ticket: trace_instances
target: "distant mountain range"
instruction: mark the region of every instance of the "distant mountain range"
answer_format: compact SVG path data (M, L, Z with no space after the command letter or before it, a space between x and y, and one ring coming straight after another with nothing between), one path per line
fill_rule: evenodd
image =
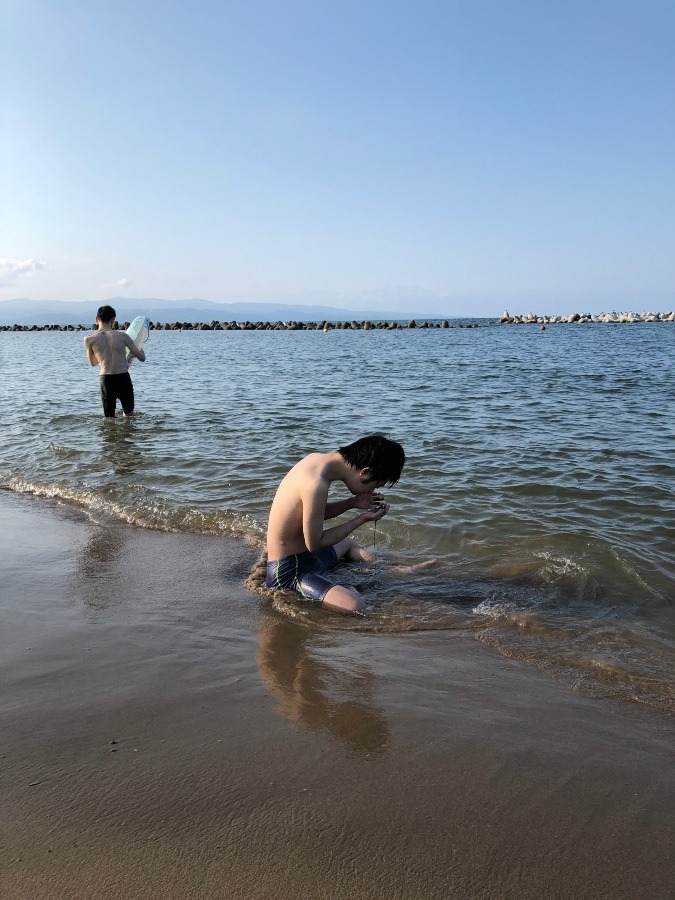
M269 303L221 303L199 299L170 301L154 298L126 298L116 297L101 301L38 301L18 298L0 302L0 325L93 325L98 307L105 304L113 305L119 322L129 321L138 315L146 315L156 323L187 322L194 323L216 321L222 322L295 321L341 321L431 319L443 318L436 314L424 314L418 310L414 312L371 310L353 310L321 306L290 305Z

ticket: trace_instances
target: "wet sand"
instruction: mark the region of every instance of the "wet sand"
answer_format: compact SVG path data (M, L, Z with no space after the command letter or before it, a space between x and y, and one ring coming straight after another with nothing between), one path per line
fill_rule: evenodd
M651 898L672 896L673 724L648 709L578 696L542 673L510 660L463 635L431 633L392 636L342 633L286 620L242 585L258 551L222 538L157 533L117 524L93 523L78 510L4 493L0 495L0 656L1 788L0 895L7 900L84 900L128 898L458 898Z

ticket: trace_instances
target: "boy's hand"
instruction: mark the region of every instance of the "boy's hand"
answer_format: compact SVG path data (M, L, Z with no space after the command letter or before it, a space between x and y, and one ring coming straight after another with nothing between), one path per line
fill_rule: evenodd
M362 512L360 517L364 522L371 521L376 521L383 517L390 509L390 505L382 501L376 501L367 509Z
M353 503L353 507L357 509L367 510L377 503L381 503L384 501L384 497L380 494L372 492L370 493L354 495Z

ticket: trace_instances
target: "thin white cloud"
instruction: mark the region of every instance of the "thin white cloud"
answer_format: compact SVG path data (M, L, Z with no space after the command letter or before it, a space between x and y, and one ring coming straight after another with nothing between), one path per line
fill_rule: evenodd
M27 259L23 260L15 259L0 258L0 287L10 286L16 284L21 276L31 277L35 272L46 268L45 263L34 259Z
M122 290L127 288L131 286L132 280L128 278L124 277L114 282L110 282L106 283L101 286L103 289L116 288Z

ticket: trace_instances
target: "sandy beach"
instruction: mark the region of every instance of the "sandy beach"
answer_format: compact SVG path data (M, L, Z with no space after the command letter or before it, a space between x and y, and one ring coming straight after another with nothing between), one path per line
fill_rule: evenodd
M95 523L75 508L5 492L0 495L0 670L2 833L0 849L0 894L7 900L85 900L124 898L533 898L656 899L672 896L673 724L637 705L588 699L534 670L461 635L423 633L394 636L343 633L286 620L243 585L258 552L253 546L216 537L155 532L116 523Z

